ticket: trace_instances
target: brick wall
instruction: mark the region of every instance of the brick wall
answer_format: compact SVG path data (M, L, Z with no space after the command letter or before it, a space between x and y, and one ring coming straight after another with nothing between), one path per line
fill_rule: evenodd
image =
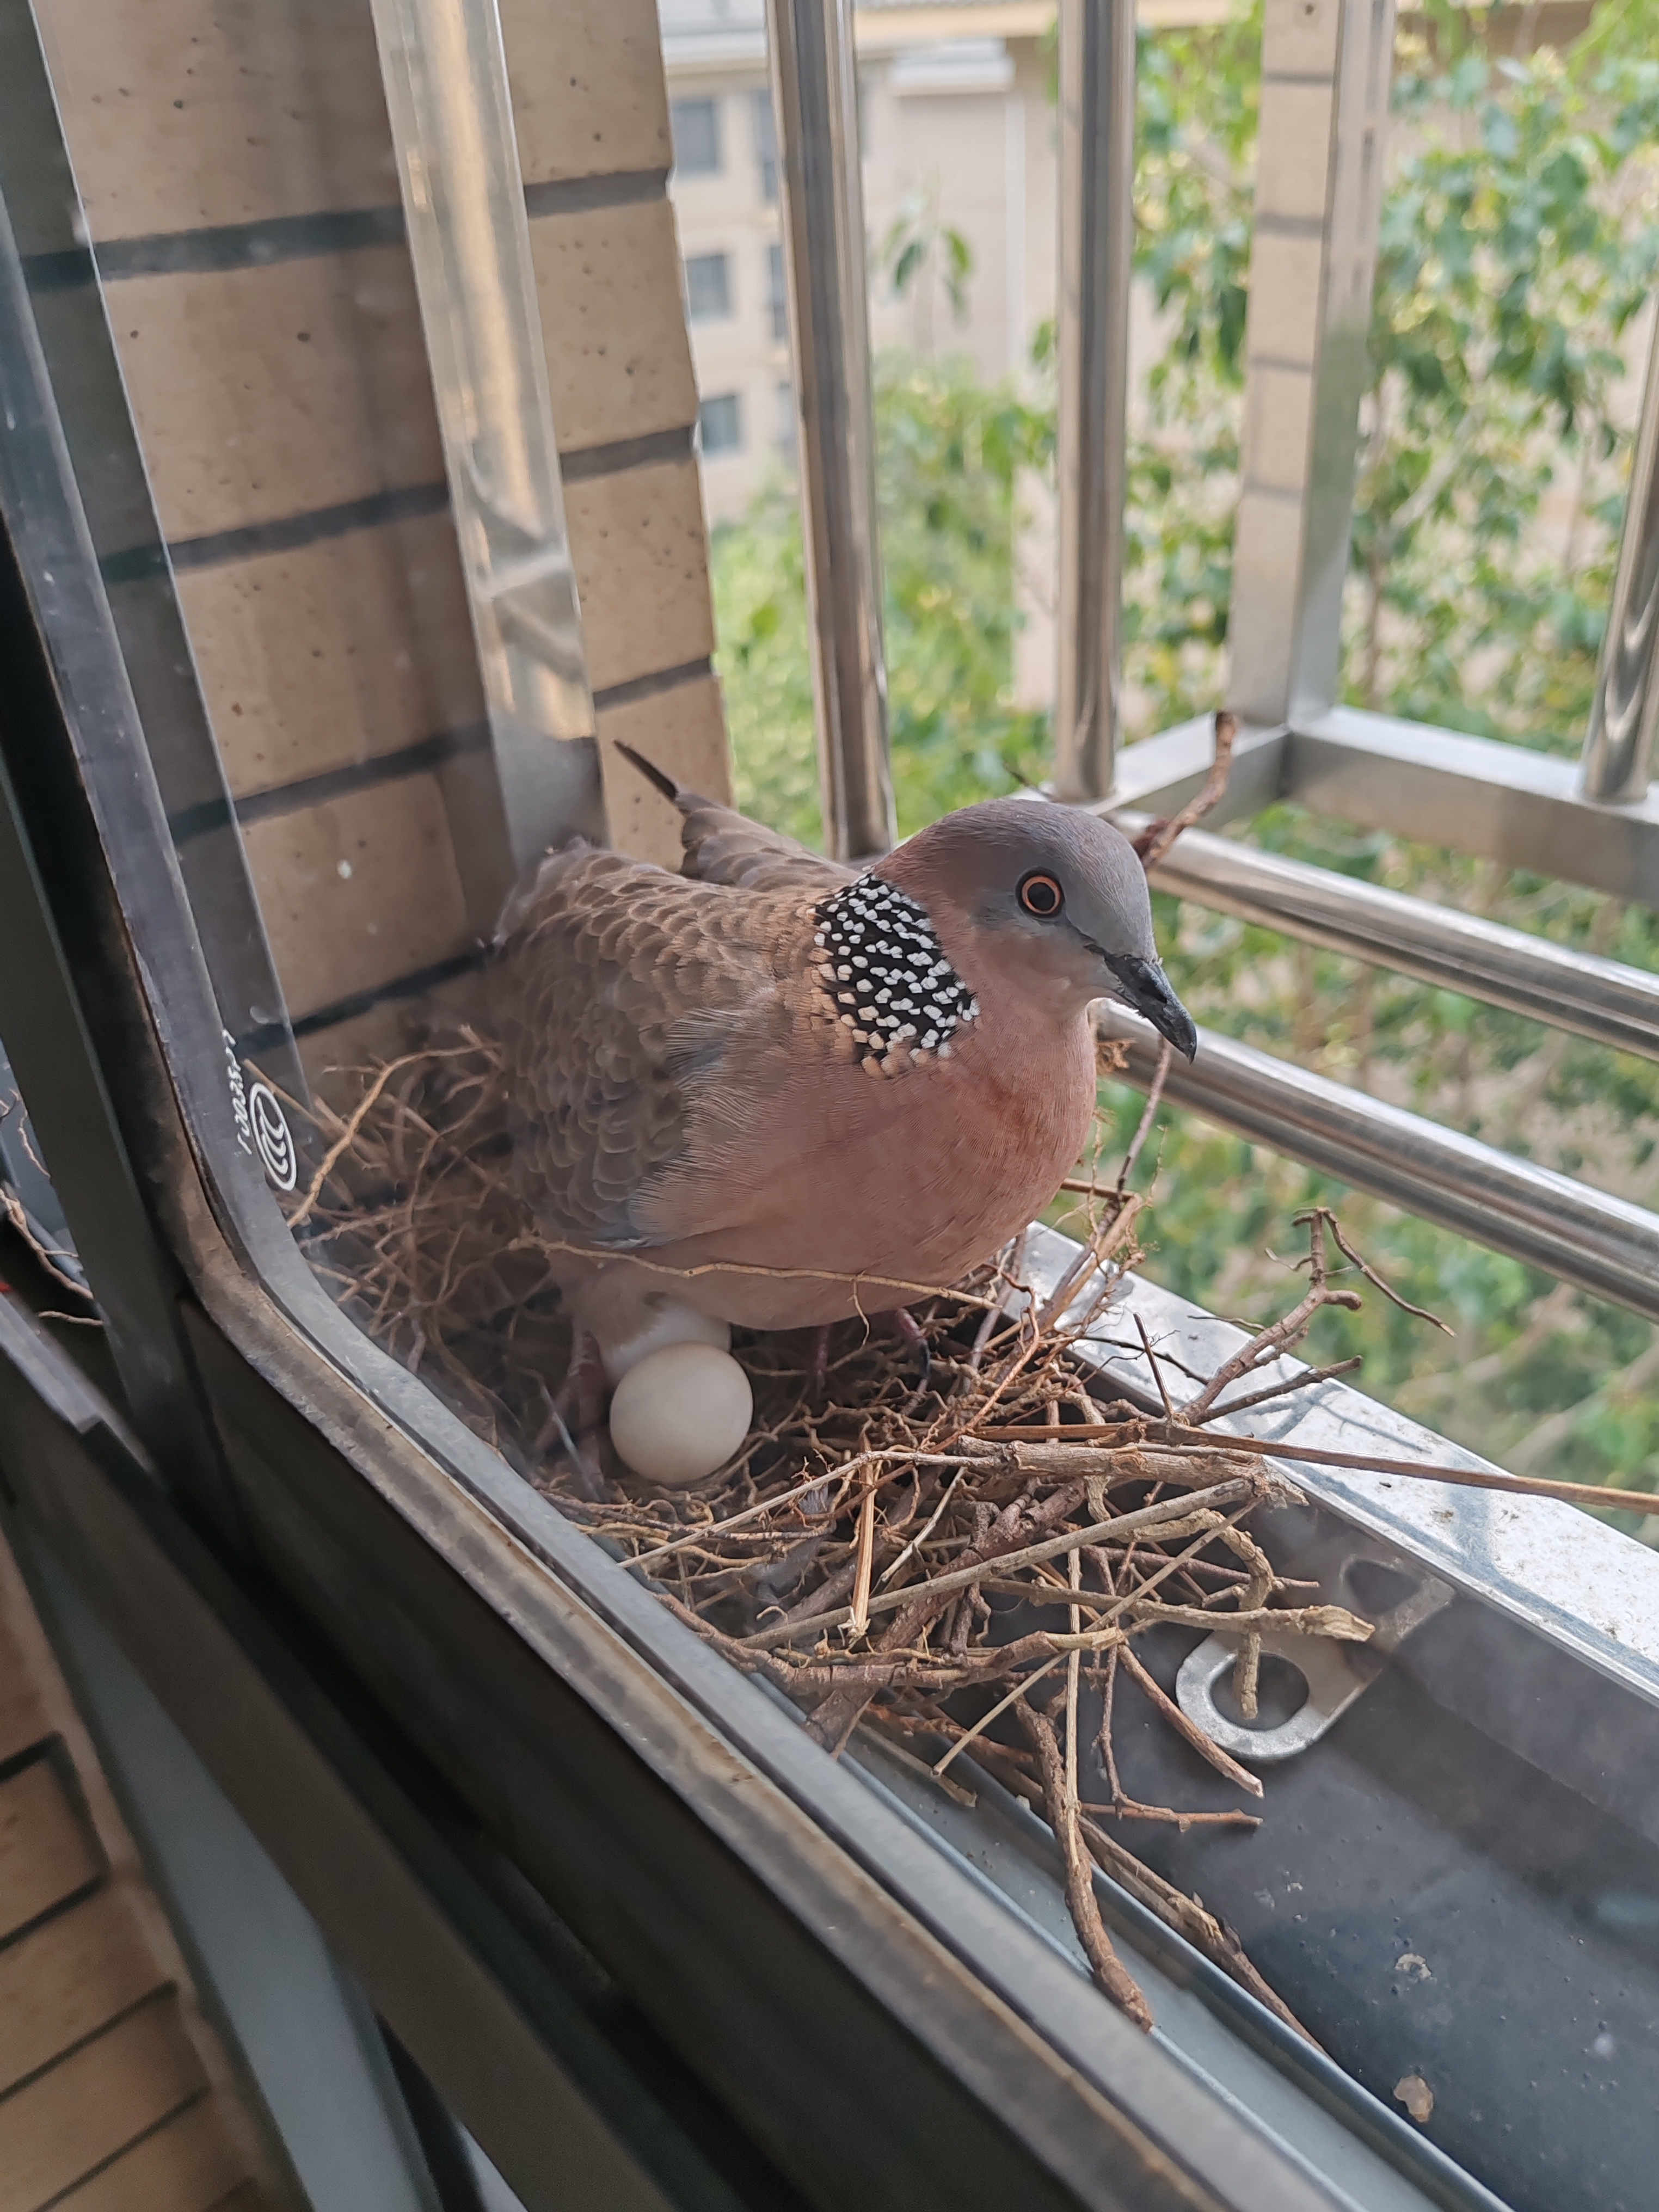
M283 989L313 1067L374 1044L375 1013L466 969L494 917L502 873L478 779L488 775L487 734L367 0L41 0L41 29L155 506L177 574L185 623ZM667 111L653 0L508 0L503 15L551 387L614 842L667 861L678 858L672 812L610 753L606 739L625 737L706 790L730 789L724 723L714 678L705 526L691 435L696 411L667 179Z

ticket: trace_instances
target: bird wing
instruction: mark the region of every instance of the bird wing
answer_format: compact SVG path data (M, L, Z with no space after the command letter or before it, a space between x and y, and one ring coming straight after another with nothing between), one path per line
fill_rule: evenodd
M720 885L697 884L611 852L576 844L552 855L508 909L495 950L494 1003L514 1122L515 1181L544 1225L581 1243L620 1250L648 1241L635 1216L647 1187L684 1157L694 1107L733 1046L788 1019L784 975L802 963L811 927L810 898L759 898Z
M681 812L684 875L695 880L763 892L798 890L822 892L853 879L856 872L812 852L786 836L751 822L738 811L679 784L628 744L618 743L617 749Z

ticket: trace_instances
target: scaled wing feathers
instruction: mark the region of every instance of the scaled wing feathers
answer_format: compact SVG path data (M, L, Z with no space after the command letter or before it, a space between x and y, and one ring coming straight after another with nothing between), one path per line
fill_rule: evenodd
M797 902L746 899L715 884L692 884L614 853L576 845L552 855L508 910L498 944L493 987L514 1121L514 1176L546 1229L578 1243L621 1249L642 1240L635 1208L649 1185L683 1156L697 1097L733 1043L777 1017L781 994L776 955L781 908L793 910Z

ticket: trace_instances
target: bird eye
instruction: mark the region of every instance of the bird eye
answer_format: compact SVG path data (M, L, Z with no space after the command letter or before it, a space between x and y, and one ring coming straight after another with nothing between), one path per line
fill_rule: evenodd
M1017 895L1023 908L1029 913L1039 918L1048 919L1060 914L1065 897L1061 887L1052 875L1038 871L1025 877L1018 884Z

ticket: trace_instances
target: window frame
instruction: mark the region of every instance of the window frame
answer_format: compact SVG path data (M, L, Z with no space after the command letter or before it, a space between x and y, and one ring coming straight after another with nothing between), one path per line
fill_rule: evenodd
M685 255L683 265L688 323L694 325L731 320L735 313L732 274L732 255L724 248L713 248ZM714 296L712 304L700 304L696 295L701 284ZM694 281L692 270L699 271Z
M387 1856L414 1864L428 1917L369 1960L366 1983L473 2132L533 2205L536 2152L484 2100L477 2060L514 2044L501 2021L467 2033L409 1981L452 1943L508 2008L530 2015L531 2051L559 2052L545 1990L532 2002L512 1953L546 1946L538 1909L550 1906L709 2083L732 2124L822 2203L902 2186L915 2204L1016 2187L1023 2203L1298 2211L1332 2201L1297 2159L1111 2013L1072 1966L869 1785L825 1759L767 1692L735 1674L341 1315L306 1267L226 1115L219 1016L61 441L52 447L53 393L40 383L40 524L51 526L82 652L64 649L64 608L43 605L21 547L0 548L0 931L25 954L0 981L0 1018L112 1328L131 1403L115 1409L76 1395L71 1376L9 1331L3 1380L40 1449L13 1455L8 1471L167 1690L173 1715L325 1903L331 1886L293 1813L276 1802L259 1750L289 1726L336 1789L313 1800L342 1830L365 1810ZM683 2202L704 2201L641 2116L611 2085L616 2124ZM260 1738L231 1692L240 1658L276 1700ZM160 1563L141 1601L126 1583L144 1548ZM918 2159L916 2137L953 2146L955 2168ZM333 1897L342 1953L366 1941ZM195 1605L223 1627L221 1641L184 1624ZM860 2112L854 2141L835 2107L852 2099ZM1275 2041L1238 1997L1235 2021ZM128 1413L149 1452L122 1437Z
M733 2128L818 2203L896 2188L916 2205L1007 2187L1028 2204L1309 2212L1331 2200L1294 2156L1115 2014L1065 1959L865 1780L828 1759L762 1687L738 1674L339 1313L304 1264L227 1111L222 1029L37 343L0 361L32 479L28 545L0 539L0 1022L71 1226L106 1313L127 1404L92 1408L37 1358L33 1405L37 1449L8 1453L10 1478L115 1616L118 1631L262 1840L283 1845L314 1910L329 1885L284 1820L218 1661L181 1626L190 1594L212 1613L349 1801L406 1849L438 1919L422 1936L423 1964L450 1938L506 2002L522 2010L508 1954L550 1906L700 2077ZM446 2033L392 1946L367 1957L335 1904L340 1943L381 2011L528 2204L538 2178L453 2025ZM121 1565L142 1536L179 1578L146 1612ZM33 334L20 263L0 242L12 332ZM622 2097L617 2124L645 2160L669 2156ZM424 1826L398 1832L386 1771L419 1802ZM5 1382L29 1405L29 1366L11 1345ZM43 547L58 577L49 604L38 592ZM532 2019L532 2042L556 2051L545 2020Z
M724 173L724 122L721 97L719 94L695 94L670 100L671 143L673 151L672 172L677 179L687 180L717 176ZM699 158L689 164L684 157L676 117L683 112L689 118L694 110L697 114L699 129L704 116L708 116L708 160L702 159L702 149L698 149Z
M705 460L734 458L745 452L743 396L739 392L713 393L699 401L698 448ZM729 415L717 419L730 422L732 437L711 443L708 437L709 409L729 409Z

